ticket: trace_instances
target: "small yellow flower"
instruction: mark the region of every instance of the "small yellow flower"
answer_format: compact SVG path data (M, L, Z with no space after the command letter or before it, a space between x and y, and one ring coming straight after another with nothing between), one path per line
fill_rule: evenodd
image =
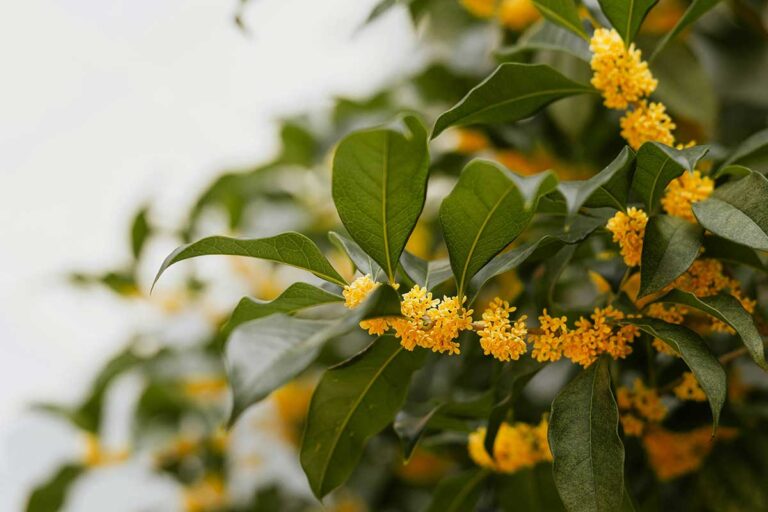
M635 416L631 414L625 414L620 416L622 427L625 435L633 437L640 437L642 434L645 427L645 422L644 422Z
M667 409L663 404L656 390L646 387L639 378L634 381L632 390L625 387L618 388L616 394L617 402L621 415L620 417L625 435L638 437L644 432L646 423L659 423L666 417Z
M602 92L605 106L614 109L625 109L632 103L637 102L654 91L658 82L653 78L647 63L642 60L640 50L636 49L633 42L627 49L619 34L614 29L596 29L590 41L590 50L594 53L590 63L593 71L592 85Z
M714 189L714 183L712 179L702 175L698 170L691 172L685 172L679 178L673 179L667 187L665 195L661 200L662 207L670 215L681 217L691 222L696 222L692 209L692 203L708 198L712 193Z
M468 451L471 458L478 466L504 473L512 473L524 468L533 466L538 463L552 460L552 455L547 441L548 421L545 415L537 426L524 423L502 423L497 434L494 444L493 457L488 454L484 446L486 430L483 426L469 435L468 442Z
M497 0L459 0L464 8L473 15L479 18L489 18L493 17L496 11L496 6Z
M692 372L683 372L683 380L679 385L674 388L674 392L677 397L682 400L697 401L706 401L707 397L705 393L698 383L698 381Z
M498 18L501 24L507 28L514 31L521 31L536 21L540 18L540 14L531 0L502 0L497 13Z
M651 467L660 480L670 480L691 472L699 468L713 447L712 430L708 425L688 432L672 432L657 426L649 429L643 438L643 443ZM737 434L737 430L724 427L720 427L716 438L726 440L734 438Z
M540 362L557 361L562 357L562 347L563 341L568 332L566 317L551 317L545 308L542 313L538 318L540 325L540 334L532 335L533 344L532 357Z
M470 155L489 148L491 144L488 138L483 132L475 130L461 128L456 130L456 142L455 151L459 153Z
M642 210L631 206L626 213L619 211L607 222L606 227L613 235L613 241L618 243L621 249L621 254L627 266L632 267L639 265L641 261L643 240L648 219L646 213Z
M274 403L279 421L280 432L286 440L298 446L316 381L309 378L304 378L291 381L274 391L270 397Z
M674 145L675 139L672 132L676 127L670 116L666 113L666 107L661 103L643 100L638 102L633 110L626 112L620 121L621 135L633 149L637 150L646 142L658 142L670 146Z
M188 512L203 512L211 510L218 510L222 509L227 505L229 501L224 482L220 475L210 474L198 482L185 488L183 497L184 501L184 510Z
M524 315L518 319L512 324L509 319L510 313L516 311L516 307L511 307L508 302L496 297L482 315L485 326L477 332L480 338L480 343L485 355L491 355L501 361L516 360L528 350L525 340L527 333L527 328L525 324L526 316Z
M344 286L342 293L345 299L345 306L350 309L353 309L359 306L368 296L372 292L381 284L373 281L369 273L354 280L351 284Z

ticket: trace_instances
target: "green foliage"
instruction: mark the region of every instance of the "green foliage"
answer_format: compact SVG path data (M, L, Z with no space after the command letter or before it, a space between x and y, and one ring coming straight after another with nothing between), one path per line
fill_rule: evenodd
M659 0L599 0L602 11L612 24L614 29L619 33L627 45L633 41L643 21L650 10Z
M665 215L659 215L651 218L647 225L643 243L641 275L641 281L639 295L642 297L661 290L686 271L698 256L702 245L702 228L681 218Z
M477 502L478 502L484 481L489 477L488 472L480 469L473 469L444 479L438 486L435 491L433 499L426 512L456 512L475 509Z
M617 157L603 170L589 179L582 181L570 181L559 183L558 188L565 198L569 213L576 214L584 205L595 208L608 207L623 210L627 202L634 170L634 154L630 148L625 147Z
M533 0L534 4L541 13L549 20L569 30L586 39L588 38L579 19L577 8L574 0Z
M84 469L81 465L65 465L55 472L49 480L35 489L30 496L26 506L26 512L48 512L61 509L65 501L69 486L83 473Z

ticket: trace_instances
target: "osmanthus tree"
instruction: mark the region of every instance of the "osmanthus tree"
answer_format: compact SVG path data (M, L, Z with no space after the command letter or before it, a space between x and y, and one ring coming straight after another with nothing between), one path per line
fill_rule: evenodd
M171 265L204 255L251 257L304 270L307 282L293 283L270 301L244 297L205 346L208 354L220 347L232 398L227 424L236 429L250 408L318 375L308 406L296 405L303 428L297 455L314 497L334 506L340 496L354 495L359 510L761 510L768 507L766 413L765 304L768 239L768 91L759 84L766 71L766 6L759 2L514 0L385 0L370 14L371 23L391 8L405 7L432 45L467 55L466 41L495 30L494 66L435 61L423 71L365 101L337 101L330 129L314 136L291 123L283 131L284 151L272 165L224 175L201 196L180 236L186 242L163 261L154 284ZM309 218L292 231L257 237L198 236L201 218L210 207L227 213L229 232L252 233L255 207L286 198ZM262 494L238 509L232 501L207 501L194 510L304 510L313 504ZM286 192L279 187L296 168L313 167L311 187ZM112 284L135 280L127 273L80 277ZM152 233L151 223L137 216L133 234ZM321 171L326 153L332 153L330 178Z

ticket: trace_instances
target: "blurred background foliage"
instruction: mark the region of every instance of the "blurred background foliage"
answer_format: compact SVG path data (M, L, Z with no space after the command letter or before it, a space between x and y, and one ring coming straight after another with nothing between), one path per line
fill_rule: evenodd
M415 377L407 407L394 426L373 439L352 479L321 506L310 493L295 454L312 390L321 370L362 349L368 338L361 331L333 340L324 348L315 366L250 410L229 430L226 425L230 401L221 355L233 303L213 303L211 296L245 294L263 302L276 298L294 279L296 272L270 263L233 257L212 267L199 262L175 271L173 284L164 283L151 296L139 270L160 263L145 260L146 246L158 239L185 243L214 233L257 238L292 229L310 236L347 279L355 272L342 249L325 235L330 230L344 233L330 198L330 158L336 141L353 130L387 122L403 111L417 111L430 124L503 61L547 63L568 76L586 81L591 76L584 42L542 19L529 0L384 0L370 13L369 24L391 9L406 9L429 57L426 67L366 98L337 98L332 107L281 122L281 150L269 160L244 169L226 169L198 195L183 224L171 227L155 224L152 204L139 205L129 231L131 254L128 263L111 269L72 272L73 286L106 288L128 301L146 301L166 316L167 329L131 333L124 347L94 376L92 388L77 404L36 404L54 420L69 422L82 432L82 457L56 469L29 494L28 512L56 511L68 501L78 479L87 472L137 459L178 484L181 505L188 511L407 511L427 508L436 488L461 488L462 470L474 467L466 452L466 435L488 417L495 398L485 392L492 364L476 348L467 350L463 366L448 358L430 361ZM739 148L739 163L768 173L768 3L755 0L721 1L650 62L659 84L656 96L665 103L678 126L679 138L709 144L716 160ZM406 249L425 260L446 256L435 212L466 162L477 156L494 159L524 175L552 168L561 180L585 179L603 168L623 146L616 112L604 108L597 97L581 96L555 103L536 116L518 124L451 130L432 142L429 194L425 211ZM716 445L661 439L662 446L690 443L695 454L669 454L676 461L693 456L693 463L670 476L659 475L638 439L626 442L628 480L642 510L768 510L768 382L748 365L733 364L730 371L730 399L722 422L739 433L730 442ZM579 250L553 291L561 304L580 296L579 310L588 311L606 285L599 276L585 286L583 276L587 269L597 269L615 286L623 270L604 254L614 250L607 237ZM508 475L494 475L502 490L497 503L480 500L482 510L555 510L560 507L546 463ZM515 408L515 418L536 423L571 370L557 364L533 378ZM637 44L647 56L691 5L683 0L661 0L644 23ZM112 389L126 375L142 383L130 401L130 442L123 446L110 445ZM517 270L499 276L484 293L514 298L551 263L544 253ZM708 421L707 405L691 402L675 410L667 423L671 435ZM768 292L763 274L743 282L741 287L758 300L758 312L765 318ZM651 355L637 351L628 363L643 368ZM178 324L195 323L194 335L178 336ZM582 8L600 17L595 1L584 0ZM536 302L533 297L519 297L522 310ZM570 53L552 43L570 38ZM671 360L663 371L674 372L681 363ZM235 21L244 32L249 30L236 12ZM403 460L420 437L420 445Z

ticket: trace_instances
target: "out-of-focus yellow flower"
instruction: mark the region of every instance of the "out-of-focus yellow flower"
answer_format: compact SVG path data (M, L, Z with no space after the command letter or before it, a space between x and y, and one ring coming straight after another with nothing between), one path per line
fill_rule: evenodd
M342 293L345 299L345 306L350 309L353 309L359 306L368 296L372 292L381 284L373 281L369 273L358 278L348 285L344 286Z
M220 475L214 474L209 474L196 483L185 488L183 496L184 508L186 512L205 512L223 509L227 505L229 501L224 481Z
M562 344L568 332L566 316L554 317L549 315L545 308L542 313L538 318L540 324L539 333L531 337L533 341L532 357L540 362L557 361L562 357Z
M685 306L675 305L668 305L661 303L653 303L648 308L646 315L647 316L665 321L665 322L679 325L683 323L685 319L685 315L690 311ZM679 357L679 354L668 344L656 337L652 344L655 349L660 352L675 357Z
M497 0L460 0L461 5L469 12L473 15L479 18L490 18L494 16L496 12L496 6Z
M497 15L500 23L505 27L514 31L521 31L539 19L541 16L531 0L502 0L499 6Z
M646 62L642 60L640 50L636 49L633 43L627 48L620 36L614 29L596 29L590 41L590 49L593 53L591 64L593 75L591 82L593 86L602 92L605 106L614 109L623 109L649 95L656 89L657 82L653 77Z
M347 493L334 501L334 503L327 508L328 512L367 512L368 508L364 500L359 497Z
M83 458L83 463L89 467L94 467L103 466L121 463L128 459L130 454L127 449L113 450L107 450L101 443L99 437L92 433L88 432L85 435L85 452Z
M733 365L730 368L728 375L727 387L728 401L737 404L743 402L751 388L747 383L745 383L742 377L741 372L737 366Z
M418 257L429 260L432 255L431 247L432 235L427 225L423 222L418 222L415 227L406 245L406 250Z
M612 289L610 283L601 275L595 271L589 270L588 273L590 280L593 284L598 293L603 294L611 292Z
M699 468L713 447L715 440L712 436L712 431L709 426L701 427L688 432L673 432L657 426L648 429L643 438L643 442L651 468L660 480L670 480L691 472ZM716 439L728 440L734 438L739 433L733 428L719 427Z
M440 481L455 465L451 459L434 453L425 449L417 447L407 462L403 464L398 464L395 469L396 474L402 479L410 483L417 485L430 485Z
M527 317L523 315L512 324L508 316L517 309L510 306L508 302L496 297L482 315L482 319L485 325L482 329L477 331L480 338L480 343L486 355L491 355L501 361L516 360L528 350L525 340L528 331L525 322Z
M286 384L272 393L271 397L276 407L281 427L281 432L288 441L298 445L315 385L314 379L305 378L295 380Z
M658 4L651 9L643 22L641 29L641 33L662 35L670 31L677 23L684 13L686 6L678 0L661 0Z
M682 400L699 401L706 401L707 397L705 393L698 383L698 381L692 372L684 372L682 376L683 380L679 385L674 388L674 392L677 397Z
M491 144L488 138L483 132L476 130L461 128L455 130L456 140L455 151L459 153L471 155L489 148Z
M215 401L223 398L226 394L228 387L226 379L220 376L206 376L204 377L190 377L185 379L182 383L183 393L191 398L202 401Z
M468 451L471 458L478 466L504 473L512 473L526 467L530 467L540 462L552 461L552 456L547 440L548 421L545 416L537 426L524 423L502 423L497 434L494 444L494 453L492 457L487 453L484 446L486 430L483 426L469 435L468 444Z
M635 108L625 114L620 121L621 135L633 149L637 150L646 142L658 142L670 146L674 145L675 139L672 133L676 126L666 111L666 107L661 103L642 100L636 104Z
M696 222L692 209L692 203L708 198L714 190L714 182L711 178L704 176L697 170L690 172L685 172L678 178L671 181L667 187L665 194L661 200L662 207L670 215L681 217L691 222Z
M618 243L621 249L621 254L626 265L630 267L636 266L640 264L642 255L642 247L645 230L648 220L646 213L642 210L634 207L629 207L626 213L619 211L607 222L606 227L613 235L613 241Z
M651 423L659 423L666 417L667 409L662 403L657 391L644 385L642 380L638 378L633 382L633 390L623 386L617 389L617 402L620 412L620 418L626 436L640 436L645 429L646 422Z

